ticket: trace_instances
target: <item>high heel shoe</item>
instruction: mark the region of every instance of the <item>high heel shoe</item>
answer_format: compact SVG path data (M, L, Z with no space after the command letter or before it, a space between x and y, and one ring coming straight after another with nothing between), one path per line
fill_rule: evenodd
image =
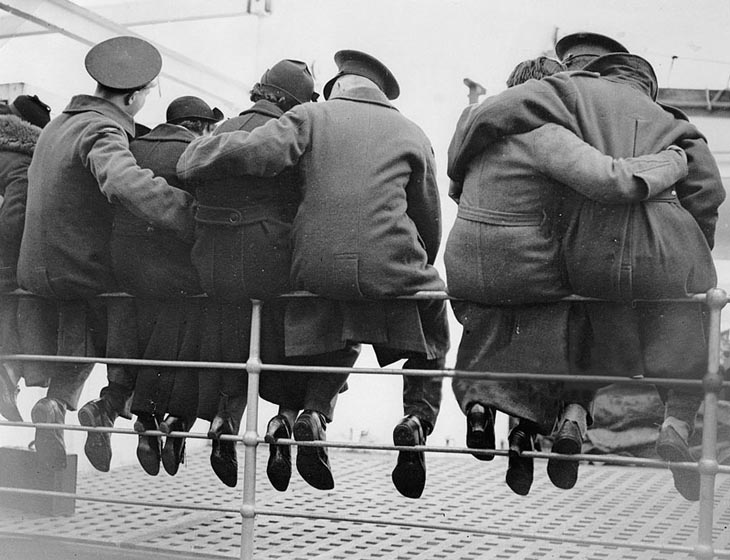
M139 463L148 474L155 476L159 473L161 457L161 438L158 436L139 435L139 438L136 453ZM159 427L157 419L152 414L139 414L134 424L134 430L139 433L150 431L158 431Z
M534 469L533 458L520 456L523 451L534 451L534 433L527 427L522 424L518 424L510 433L508 439L509 446L508 459L508 466L506 476L506 483L516 494L524 496L529 493L533 480Z
M477 449L495 449L494 418L493 410L477 402L471 404L467 411L466 419L467 423L466 444L468 448ZM494 454L482 454L472 453L476 458L483 461L490 461L494 459Z
M275 444L278 439L292 439L292 430L286 417L280 414L271 419L268 424L266 434L264 438L269 445L269 457L267 465L267 476L275 489L282 492L287 489L290 481L292 468L291 461L291 449L289 445L285 445Z
M237 474L238 468L236 448L236 441L222 440L219 438L224 435L235 435L236 431L233 422L229 415L224 412L214 417L208 432L208 437L212 439L212 449L210 459L211 465L215 473L222 482L230 487L235 487L237 483Z
M171 437L167 436L165 442L161 455L162 464L165 470L169 475L174 476L178 471L179 465L184 462L186 437ZM173 432L188 432L188 422L184 418L168 415L166 419L160 423L159 430L166 434Z

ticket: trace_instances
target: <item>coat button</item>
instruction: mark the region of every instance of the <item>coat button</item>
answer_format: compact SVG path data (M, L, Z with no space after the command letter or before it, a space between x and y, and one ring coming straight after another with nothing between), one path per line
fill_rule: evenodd
M229 216L229 222L232 223L237 223L240 219L239 215L236 213L231 213Z

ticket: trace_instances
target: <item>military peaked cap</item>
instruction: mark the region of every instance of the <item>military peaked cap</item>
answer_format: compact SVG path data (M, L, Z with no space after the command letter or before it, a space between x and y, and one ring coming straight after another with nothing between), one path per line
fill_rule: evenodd
M86 55L85 64L87 71L96 82L105 87L117 90L133 90L140 89L156 78L161 70L162 60L159 51L150 43L142 39L131 36L120 36L111 38L95 45Z
M562 61L568 52L579 46L592 47L596 47L600 51L592 54L598 55L613 52L617 52L628 53L629 51L619 42L607 36L596 33L588 32L579 32L566 35L559 40L555 45L555 51L558 58Z
M382 63L372 56L362 52L354 50L342 50L335 53L334 60L338 66L339 72L324 86L323 91L325 99L329 98L333 86L337 79L342 76L348 74L358 75L369 79L375 83L381 89L388 99L394 100L400 95L400 91L398 83L391 71Z

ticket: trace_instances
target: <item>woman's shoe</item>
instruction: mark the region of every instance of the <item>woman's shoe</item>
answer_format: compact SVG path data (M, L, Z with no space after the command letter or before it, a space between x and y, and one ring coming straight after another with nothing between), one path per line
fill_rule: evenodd
M157 436L139 435L139 439L136 453L139 463L147 473L153 476L157 475L160 469L161 453L161 438ZM134 430L139 433L159 430L159 426L156 418L152 415L146 414L138 415L134 425Z
M167 436L161 458L163 467L167 473L173 476L177 473L180 464L184 462L186 437L173 437ZM184 418L173 416L168 416L160 425L160 431L166 434L173 432L188 432L188 423Z
M533 480L534 469L533 458L529 457L524 457L521 455L523 451L534 451L534 433L522 424L518 424L510 433L508 439L509 444L508 461L508 466L506 476L506 483L516 494L525 496L529 493Z
M238 468L236 448L236 441L222 440L219 438L224 435L235 435L235 430L232 419L225 412L215 416L212 422L207 436L212 439L212 449L210 459L211 465L215 473L222 482L230 487L235 487L237 483L237 474Z
M553 439L552 453L564 455L570 455L581 454L583 440L579 425L576 421L564 419ZM577 481L579 464L578 460L561 460L552 458L548 460L547 469L548 476L553 484L557 487L563 489L570 489L574 487Z
M475 449L495 449L494 418L493 411L480 403L473 403L468 407L466 418L467 423L466 444L468 448ZM494 454L482 454L472 453L476 458L483 461L490 461L494 459Z
M275 443L279 439L292 439L292 430L288 420L285 416L279 414L271 419L268 424L266 434L264 438L269 445L269 457L267 465L267 475L273 487L277 490L282 492L287 489L290 481L292 468L291 461L291 449L289 445L279 445Z

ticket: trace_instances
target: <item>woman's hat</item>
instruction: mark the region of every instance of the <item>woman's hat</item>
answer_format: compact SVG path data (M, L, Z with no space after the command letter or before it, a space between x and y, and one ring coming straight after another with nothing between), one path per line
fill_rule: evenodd
M222 120L224 116L222 112L216 107L211 109L207 103L198 97L192 96L183 96L172 101L168 107L166 113L166 121L173 124L186 119L199 119L214 122L218 122Z

